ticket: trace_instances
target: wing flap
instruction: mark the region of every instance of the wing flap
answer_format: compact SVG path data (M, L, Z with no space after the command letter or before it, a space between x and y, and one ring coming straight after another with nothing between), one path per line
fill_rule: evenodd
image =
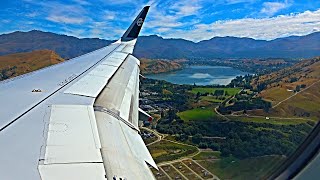
M45 149L44 164L64 163L87 162L102 162L101 155L99 149L101 146L96 124L95 119L93 108L89 106L75 105L53 105L51 108L50 118L47 131L45 135L47 134Z
M100 150L101 145L93 109L92 106L72 105L53 105L51 108L50 118L47 130L44 135L47 135L45 146L44 155L41 156L44 158L39 161L39 171L42 179L59 179L59 175L63 179L84 179L84 177L88 177L88 179L100 179L104 178L105 170L104 172L103 162Z
M152 157L147 148L140 135L135 131L123 123L120 123L121 127L127 142L132 152L136 158L141 159L145 161L149 164L156 169L158 169L158 168Z
M41 175L41 179L46 180L60 180L64 179L69 180L106 180L105 175L104 167L102 163L80 163L78 164L60 164L40 165L39 167L39 171Z
M98 127L102 146L101 151L103 158L106 171L107 178L111 179L116 176L116 177L124 179L153 179L153 176L147 165L145 161L152 165L156 166L151 156L143 142L138 132L128 126L113 116L107 113L98 111L96 109L95 113L97 120ZM129 142L133 140L133 142Z

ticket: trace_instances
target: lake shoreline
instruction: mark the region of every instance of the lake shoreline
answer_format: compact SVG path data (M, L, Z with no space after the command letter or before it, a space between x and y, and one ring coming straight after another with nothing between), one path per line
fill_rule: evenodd
M247 74L252 74L248 72L244 72L238 69L232 67L224 66L219 66L197 65L193 65L191 66L185 66L181 69L168 72L159 73L157 74L150 74L144 75L148 78L168 81L169 82L177 84L185 84L208 85L226 85L230 83L232 79L236 78L236 77L241 75L243 76Z

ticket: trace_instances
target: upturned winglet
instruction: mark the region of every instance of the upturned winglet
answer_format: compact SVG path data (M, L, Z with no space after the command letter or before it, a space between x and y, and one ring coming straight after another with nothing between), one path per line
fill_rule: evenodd
M121 41L128 41L137 38L139 34L142 27L144 21L148 12L150 6L145 6L141 11L127 30L121 38Z

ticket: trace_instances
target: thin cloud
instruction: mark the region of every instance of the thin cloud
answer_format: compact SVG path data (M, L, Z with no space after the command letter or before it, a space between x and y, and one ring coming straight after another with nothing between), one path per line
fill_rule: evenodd
M260 19L248 18L234 20L222 21L217 21L213 23L209 24L199 24L195 25L193 29L189 31L179 30L175 30L173 29L165 34L165 37L176 38L182 38L190 40L197 41L208 39L212 37L219 36L223 36L248 37L256 39L269 40L281 37L285 37L295 35L306 35L316 31L320 31L320 9L316 11L306 11L302 13L297 14L283 15L271 18L264 18Z
M58 23L73 24L82 24L85 20L82 18L73 17L69 17L62 15L51 15L46 18L46 19L50 21Z
M174 11L175 13L175 15L182 16L188 16L192 15L197 14L199 9L201 9L201 7L197 1L186 1L182 2L176 2L176 3L172 5L170 9Z
M32 18L38 16L39 14L35 12L33 12L31 13L25 14L25 16Z
M291 6L291 4L286 1L282 3L280 2L265 2L263 3L263 7L260 12L262 14L269 15L267 16L272 16L278 12L283 9L285 9Z
M91 5L91 3L85 0L72 0L76 3L82 5Z
M255 0L227 0L223 3L230 4L246 3L251 3L257 1Z

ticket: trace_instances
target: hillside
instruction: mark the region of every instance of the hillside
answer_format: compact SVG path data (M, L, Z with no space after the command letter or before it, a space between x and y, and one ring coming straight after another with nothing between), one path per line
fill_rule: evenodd
M166 72L177 70L182 68L182 65L176 62L172 61L157 60L153 60L142 58L141 61L140 69L142 74L154 74Z
M261 91L260 96L269 101L272 102L273 107L267 115L274 115L286 117L300 117L318 119L320 118L320 57L319 57L308 60L305 60L295 65L273 73L266 75L262 76L254 81L252 85L256 86L259 84L265 86L265 90ZM261 111L254 111L254 114L265 114Z
M63 35L56 34L48 32L44 32L35 30L27 32L19 32L19 31L7 34L0 35L0 55L5 55L15 53L28 52L36 50L48 49L56 52L65 59L69 59L92 51L103 47L111 43L113 41L104 40L95 38L91 38L80 39L75 37Z
M51 65L59 63L65 61L58 54L53 51L49 50L37 50L32 52L11 54L3 56L0 56L0 80L2 80L17 76L43 68ZM182 65L174 61L155 60L145 59L141 59L141 63L140 68L142 74L153 74L171 71L181 69Z
M182 39L165 39L155 35L139 37L133 54L140 58L157 59L192 59L215 58L296 58L310 58L320 55L320 32L316 32L305 36L295 36L277 39L269 41L261 40L257 40L249 38L225 37L215 37L208 40L201 41L197 43ZM49 49L55 51L65 59L69 59L78 56L107 45L114 41L99 39L89 39L91 38L80 39L75 37L34 30L27 32L16 32L0 35L0 55L4 55L12 53L25 52L42 49Z
M0 80L2 80L17 76L43 68L47 66L53 65L64 61L64 59L62 58L57 54L53 51L49 50L36 50L38 51L34 51L25 53L19 53L2 56L0 56Z

